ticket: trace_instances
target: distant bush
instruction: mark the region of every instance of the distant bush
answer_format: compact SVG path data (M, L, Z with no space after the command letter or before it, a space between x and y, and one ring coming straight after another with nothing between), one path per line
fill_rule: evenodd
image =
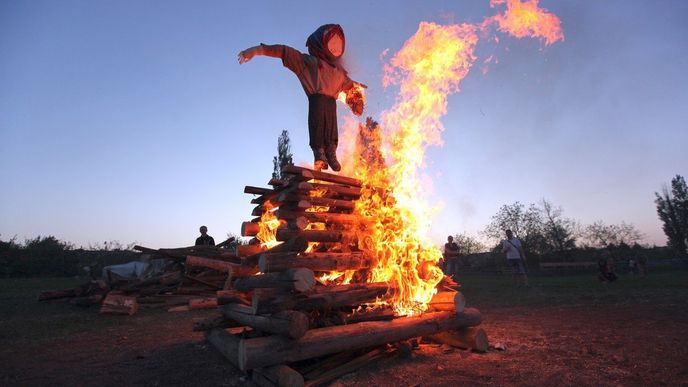
M61 277L86 275L90 272L83 269L88 266L94 275L98 276L102 267L113 264L123 263L138 259L139 254L129 250L94 250L74 249L73 245L59 240L53 236L43 237L39 236L33 239L26 240L23 244L19 244L13 239L7 242L0 240L0 277L33 277L52 276Z

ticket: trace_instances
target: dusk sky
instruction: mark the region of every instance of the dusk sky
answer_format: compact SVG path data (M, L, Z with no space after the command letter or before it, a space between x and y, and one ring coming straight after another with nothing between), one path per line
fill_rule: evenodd
M242 220L251 220L251 195L243 194L244 185L268 186L280 131L289 129L295 162L304 166L312 162L307 133L307 99L296 77L276 59L260 57L239 66L236 53L259 43L284 43L305 52L305 40L320 24L339 23L346 34L346 62L350 77L368 85L365 116L377 118L394 104L398 88L382 86L383 66L425 20L441 24L478 23L495 12L487 0L455 1L250 1L0 1L0 240L50 236L85 247L106 241L133 242L153 248L192 245L202 224L218 242L239 231ZM560 17L565 40L547 45L540 39L499 36L499 44L485 39L477 45L475 66L461 84L461 91L449 97L442 147L431 147L427 158L428 200L444 206L433 222L432 237L439 245L448 234L478 235L501 206L518 201L527 204L546 198L584 225L600 220L608 224L631 222L645 235L644 244L666 244L654 203L654 195L677 174L688 176L688 1L565 1L541 0L539 5ZM352 114L340 103L340 124Z

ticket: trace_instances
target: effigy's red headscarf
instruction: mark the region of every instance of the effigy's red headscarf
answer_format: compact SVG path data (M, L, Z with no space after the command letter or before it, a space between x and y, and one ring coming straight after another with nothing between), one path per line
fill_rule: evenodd
M343 30L339 24L327 24L320 27L307 38L306 45L308 48L309 54L317 57L336 67L342 67L339 63L341 56L335 56L328 50L327 45L328 41L337 33L342 39L342 56L345 48L345 38Z

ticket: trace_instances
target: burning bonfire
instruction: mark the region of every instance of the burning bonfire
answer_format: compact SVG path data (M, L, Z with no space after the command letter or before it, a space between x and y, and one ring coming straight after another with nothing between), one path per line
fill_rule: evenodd
M336 175L294 166L283 168L283 179L269 181L272 188L246 187L245 193L260 195L251 201L257 205L252 214L256 218L242 224L242 235L255 237L257 244L236 263L226 265L229 272L220 319L199 324L209 339L241 370L261 368L258 374L274 382L286 366L266 368L351 351L452 331L451 342L485 350L486 339L468 328L480 324L481 317L477 310L464 307L465 302L454 280L444 276L438 264L442 254L428 236L432 214L436 209L425 203L422 171L425 167L425 152L429 146L442 144L442 118L446 113L448 95L459 91L461 82L476 62L475 46L495 29L519 38L528 36L542 39L546 45L563 39L558 17L539 7L537 0L491 0L491 7L506 7L505 11L476 24L439 25L425 21L385 67L384 85L399 86L399 96L394 106L382 114L380 124L369 117L365 124L350 125L344 137L353 138L342 174ZM243 327L238 335L222 330L232 326Z

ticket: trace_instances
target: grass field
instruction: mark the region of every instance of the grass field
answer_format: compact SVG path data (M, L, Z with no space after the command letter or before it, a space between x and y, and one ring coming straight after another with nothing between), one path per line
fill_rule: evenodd
M595 273L568 275L532 275L529 288L514 287L510 275L457 275L468 305L480 309L484 317L483 326L493 342L506 343L507 351L491 351L487 354L469 354L462 351L446 353L435 347L424 346L413 360L397 360L370 366L338 382L340 386L375 385L529 385L677 385L688 382L688 369L685 365L688 348L684 333L688 326L688 269L652 271L646 279L628 274L611 284L598 283ZM110 386L133 385L251 385L244 374L231 366L215 349L205 343L202 335L191 330L193 318L207 316L214 311L192 313L168 313L163 309L141 310L134 316L100 316L97 307L83 308L68 304L37 302L40 291L72 287L86 281L73 278L0 279L0 282L0 365L0 385L87 385Z
M470 304L478 307L482 305L491 306L589 305L649 302L659 301L665 303L685 302L688 297L688 269L672 270L665 269L651 273L646 278L630 274L622 275L615 283L601 283L597 280L595 272L583 274L565 275L547 275L529 276L530 288L517 288L509 275L457 275L456 280L462 285L462 291Z

